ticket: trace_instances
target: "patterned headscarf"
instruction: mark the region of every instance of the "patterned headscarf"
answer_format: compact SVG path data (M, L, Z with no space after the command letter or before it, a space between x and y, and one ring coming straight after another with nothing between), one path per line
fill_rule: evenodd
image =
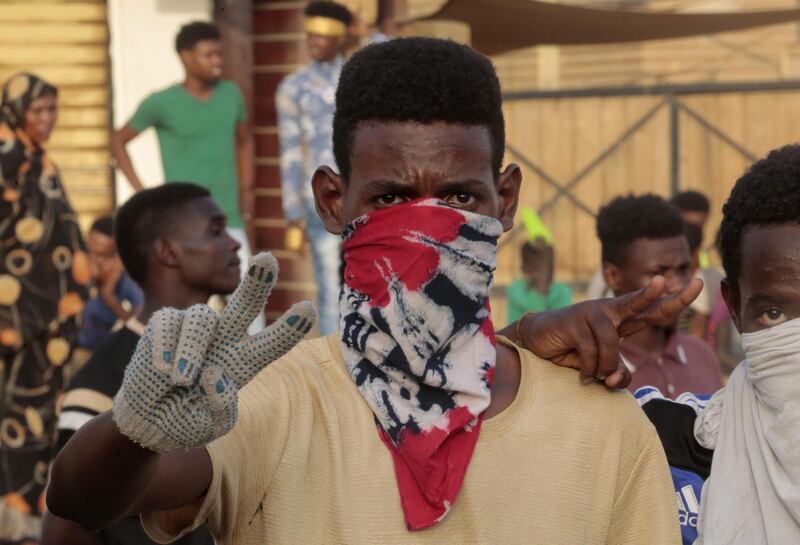
M58 91L55 86L32 74L22 72L11 77L3 87L2 98L2 104L0 104L0 121L6 124L12 129L22 129L24 124L24 114L33 101L44 96L57 96Z

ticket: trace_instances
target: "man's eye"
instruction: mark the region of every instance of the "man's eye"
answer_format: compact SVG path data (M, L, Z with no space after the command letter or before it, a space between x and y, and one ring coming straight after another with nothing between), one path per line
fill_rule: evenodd
M772 308L763 312L757 319L758 322L766 327L772 327L787 321L789 317L784 312L776 308Z
M462 206L471 205L475 200L473 195L469 193L457 193L453 195L447 200L452 204L456 204Z
M397 195L391 194L380 195L379 200L380 204L387 205L392 205L397 203L398 199Z

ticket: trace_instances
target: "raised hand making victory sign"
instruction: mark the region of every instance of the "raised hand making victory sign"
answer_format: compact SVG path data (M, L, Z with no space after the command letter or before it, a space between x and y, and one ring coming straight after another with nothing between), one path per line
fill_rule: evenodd
M313 304L306 302L296 304L271 326L254 336L247 335L247 328L263 307L277 278L278 262L270 253L262 253L250 259L247 274L220 317L207 305L196 305L184 311L168 308L160 311L152 317L127 370L122 387L116 397L113 410L114 420L122 433L138 444L156 452L164 452L204 445L230 431L237 421L237 392L266 366L286 353L305 336L314 324L316 315Z

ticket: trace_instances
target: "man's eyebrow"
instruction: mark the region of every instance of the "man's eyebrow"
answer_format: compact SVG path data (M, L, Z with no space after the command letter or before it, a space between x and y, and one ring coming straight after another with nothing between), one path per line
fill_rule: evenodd
M464 180L459 180L447 182L442 185L439 190L439 193L443 195L464 192L471 192L486 191L486 183L480 180L472 179L466 179Z
M363 188L371 192L386 194L390 193L404 195L413 192L413 187L403 183L391 180L372 180L364 184Z

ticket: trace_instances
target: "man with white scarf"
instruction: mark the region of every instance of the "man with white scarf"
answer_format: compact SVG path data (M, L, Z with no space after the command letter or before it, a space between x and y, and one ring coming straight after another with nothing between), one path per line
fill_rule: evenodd
M770 152L767 157L753 164L737 182L723 210L720 251L727 277L722 284L722 292L736 326L741 333L746 359L734 370L726 387L706 402L689 395L681 400L693 409L662 399L654 389L641 389L637 396L661 435L672 468L686 544L694 522L699 535L694 545L747 545L800 543L800 145L790 145ZM698 519L693 512L697 506L694 490L676 476L690 470L702 476L710 462L710 474L703 487ZM681 411L695 411L697 419L681 418Z

